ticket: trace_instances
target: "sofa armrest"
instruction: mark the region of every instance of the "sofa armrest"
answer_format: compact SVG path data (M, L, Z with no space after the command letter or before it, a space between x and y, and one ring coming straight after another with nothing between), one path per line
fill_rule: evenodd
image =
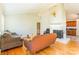
M33 42L26 40L24 40L24 46L27 47L28 50L31 50L31 43Z

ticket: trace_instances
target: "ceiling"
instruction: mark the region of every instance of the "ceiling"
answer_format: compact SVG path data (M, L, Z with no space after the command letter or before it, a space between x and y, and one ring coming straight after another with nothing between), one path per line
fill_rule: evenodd
M17 3L12 3L14 4L10 3L12 4L8 3L10 4L3 4L4 8L5 14L16 14L29 13L37 13L41 11L43 11L49 8L50 8L50 7L55 5L55 3L51 4L44 4L46 3L40 4L41 3L37 4L32 4L34 3L31 4L27 3L29 4Z
M74 19L78 19L79 17L79 3L65 3L64 6L66 13L67 20L68 19L72 19L70 20Z
M79 3L65 3L64 6L67 13L71 13L78 14L79 12Z
M47 10L48 9L52 6L53 6L57 3L49 3L51 4L47 3L49 4L45 3L33 3L35 4L31 3L26 3L28 4L22 3L5 3L4 5L3 3L4 9L4 13L7 14L16 14L29 13L36 13ZM72 14L70 13L78 14L79 12L79 3L64 3L65 10L67 14Z

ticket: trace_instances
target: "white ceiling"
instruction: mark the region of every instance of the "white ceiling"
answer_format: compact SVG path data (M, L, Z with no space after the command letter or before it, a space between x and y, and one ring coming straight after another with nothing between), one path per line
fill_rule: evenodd
M11 3L7 4L3 4L4 6L5 15L6 14L15 14L28 13L35 13L46 10L46 9L50 8L50 7L55 5L55 3L51 4L43 4L45 3L41 4L40 3L38 4L30 4L28 3L29 4L16 3L11 4L13 3L9 4Z
M79 3L65 3L64 6L67 13L72 13L76 14L79 13Z
M26 4L24 3L25 4L21 3L6 3L8 4L3 4L4 8L5 14L15 14L28 13L36 13L49 9L50 7L55 5L57 3L51 3L53 4L49 3L51 4L44 3L40 3L34 4L36 3L32 4L34 3L29 4L31 3ZM72 13L76 14L79 13L79 3L65 3L64 6L67 14L68 12L69 14Z

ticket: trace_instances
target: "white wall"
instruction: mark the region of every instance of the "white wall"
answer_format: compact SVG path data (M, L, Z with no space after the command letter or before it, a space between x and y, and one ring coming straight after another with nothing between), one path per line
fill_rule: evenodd
M34 14L18 14L14 15L6 15L5 20L5 30L10 30L11 32L15 32L21 35L34 34L36 33L36 19Z
M48 10L46 11L41 14L39 14L40 21L41 25L41 31L40 29L42 35L46 29L46 28L50 28L50 11Z
M47 11L42 14L39 15L40 19L41 27L41 31L40 29L42 35L46 29L46 28L50 28L50 13L48 9Z
M2 13L0 16L0 34L4 32L4 15Z
M0 34L3 33L4 29L4 18L3 11L3 7L0 3Z

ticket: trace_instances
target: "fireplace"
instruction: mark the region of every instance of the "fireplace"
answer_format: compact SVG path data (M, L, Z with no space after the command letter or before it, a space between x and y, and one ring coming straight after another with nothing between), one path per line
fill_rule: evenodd
M57 34L57 38L63 38L63 30L52 30L54 31L52 32Z

